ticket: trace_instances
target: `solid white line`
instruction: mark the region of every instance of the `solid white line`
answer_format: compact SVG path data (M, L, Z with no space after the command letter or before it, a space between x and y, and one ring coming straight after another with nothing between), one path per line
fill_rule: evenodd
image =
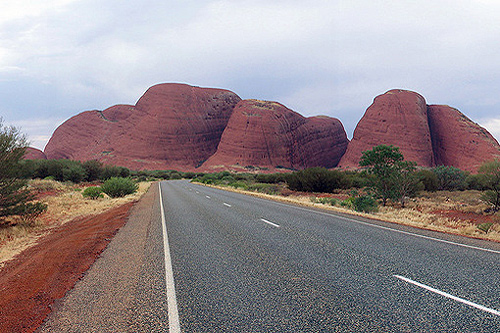
M347 221L372 227L404 234L444 243L448 244L476 250L498 254L500 254L500 251L496 250L464 244L446 240L405 231L400 230L375 224L361 221L337 215L330 213L317 211L317 210L300 207L294 205L261 198L257 198L277 205L309 212L310 213L315 213Z
M336 218L347 221L369 226L376 228L413 236L435 241L453 245L473 249L493 253L500 254L500 251L496 250L469 245L432 237L410 232L400 230L371 223L361 221L333 214L300 207L296 207L279 202L271 201L276 204L288 207L292 207L301 210L309 212L317 213L323 215Z
M442 291L420 283L399 275L395 275L393 276L404 281L422 288L440 295L465 304L470 306L495 315L500 317L500 312L498 311L478 304L452 295Z
M265 219L261 218L261 222L262 221L277 228L281 227L279 226L281 225L276 224Z
M161 212L164 245L165 267L166 286L167 292L167 306L168 310L169 332L174 333L180 333L181 331L176 297L174 280L173 271L166 227L166 222L163 204L161 188L161 183L159 183L159 192Z
M230 204L224 203L223 204L228 207L232 207Z

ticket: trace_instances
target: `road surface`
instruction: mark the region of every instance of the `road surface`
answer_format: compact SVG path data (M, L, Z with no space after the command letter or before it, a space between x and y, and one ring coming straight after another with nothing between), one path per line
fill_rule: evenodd
M161 182L162 211L157 187L151 192L86 276L56 307L54 313L39 331L97 332L294 332L500 332L500 244L440 234L387 223L336 215L332 213L289 205L191 184L186 181Z

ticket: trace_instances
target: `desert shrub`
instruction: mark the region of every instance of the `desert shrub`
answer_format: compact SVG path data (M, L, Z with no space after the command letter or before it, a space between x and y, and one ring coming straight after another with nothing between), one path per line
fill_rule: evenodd
M493 207L493 211L498 211L500 206L500 198L497 192L496 192L492 190L488 190L483 192L481 196L480 199Z
M438 190L447 190L451 191L458 190L464 190L466 186L466 182L467 174L463 171L459 169L452 166L439 166L432 169L432 170L436 175L438 179Z
M334 206L340 205L340 200L339 200L335 198L322 197L320 198L316 198L315 202L320 203L325 205L329 205Z
M31 225L35 222L37 218L47 210L48 206L47 204L40 202L30 202L25 205L19 213L18 215L20 215L23 221L28 224Z
M74 183L78 183L82 181L86 178L87 174L85 170L81 164L77 162L75 163L63 163L62 176L62 181L70 181ZM73 161L64 161L67 162L75 162Z
M228 184L228 185L235 188L240 188L244 190L247 190L248 188L248 184L242 181L236 181L234 182Z
M271 174L258 174L255 176L255 180L260 183L275 184L283 182L287 181L286 180L286 175L285 175L281 173L275 173Z
M103 190L100 187L94 186L90 187L87 187L82 193L83 197L85 198L89 198L95 200L103 197L103 193L102 195Z
M247 189L251 191L256 191L261 193L270 194L276 194L280 191L278 186L274 184L256 183L254 184L248 184Z
M471 174L466 177L466 188L470 190L479 190L479 191L488 189L487 188L487 184L486 186L487 181L485 176L482 174Z
M355 197L352 201L353 209L359 212L374 212L378 210L378 204L376 199L369 195L362 195Z
M104 168L102 162L95 160L90 160L82 163L82 167L84 168L86 173L85 178L86 181L90 182L101 179L102 173Z
M102 180L106 180L114 177L117 178L126 178L130 176L130 170L124 167L112 166L105 166L103 170L102 171L101 178Z
M138 188L137 184L132 181L132 180L128 178L116 177L112 177L104 182L101 188L104 193L113 198L122 197L136 192Z
M171 172L169 176L170 178L168 179L176 180L181 179L183 178L181 174L178 172Z
M493 225L493 223L489 222L485 223L482 223L478 225L477 224L477 229L478 229L486 233L488 233L490 229Z
M438 177L435 172L432 171L427 169L423 169L421 170L420 170L416 173L417 177L422 184L423 184L424 190L431 192L437 191L439 187L439 182Z
M494 211L500 211L500 160L496 159L496 160L484 163L480 167L479 171L483 177L485 189L489 189L484 193L484 199L492 205Z
M289 174L286 177L287 186L292 190L308 192L323 192L325 193L332 192L336 189L342 188L345 183L345 179L340 171L331 171L324 168L317 167L313 168L310 168Z

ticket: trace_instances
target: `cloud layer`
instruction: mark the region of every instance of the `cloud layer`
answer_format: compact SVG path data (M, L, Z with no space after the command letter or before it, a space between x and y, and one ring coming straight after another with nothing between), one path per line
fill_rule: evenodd
M500 10L500 3L486 0L470 1L384 1L355 0L347 1L226 1L171 1L149 0L138 2L83 0L49 0L42 3L23 0L2 5L0 16L0 113L8 123L21 124L36 146L43 148L44 141L60 122L85 109L102 109L117 103L134 103L150 85L162 82L183 82L195 85L227 88L246 98L254 98L276 100L305 115L326 114L341 119L350 137L355 125L375 96L393 88L403 88L416 91L425 96L429 104L450 104L485 126L498 138L500 71L500 22L496 15Z

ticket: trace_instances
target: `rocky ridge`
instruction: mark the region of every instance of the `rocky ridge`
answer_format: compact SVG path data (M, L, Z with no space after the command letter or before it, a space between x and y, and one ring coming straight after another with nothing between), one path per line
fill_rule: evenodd
M173 169L186 171L253 170L278 171L284 169L300 169L316 166L331 168L357 169L362 152L380 144L391 144L399 147L407 160L415 161L420 166L450 165L474 172L485 161L500 157L500 147L497 141L483 128L473 122L457 110L448 106L427 105L423 96L407 90L391 90L375 98L356 128L351 143L347 138L344 128L338 119L322 116L307 118L277 102L253 100L243 100L233 92L224 89L202 88L182 84L169 83L156 85L148 89L135 105L115 105L103 111L87 111L74 116L57 128L45 149L45 156L50 159L99 160L105 163L119 165L138 170Z

